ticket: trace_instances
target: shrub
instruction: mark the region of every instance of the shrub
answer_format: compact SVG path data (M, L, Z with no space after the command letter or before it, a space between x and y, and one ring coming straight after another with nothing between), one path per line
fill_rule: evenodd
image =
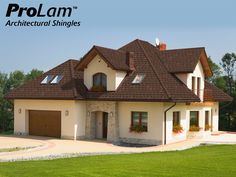
M134 125L136 126L130 126L130 132L132 132L141 133L146 131L146 128L143 127L139 125Z
M102 92L106 91L106 88L103 86L93 86L91 89L91 91L98 92Z
M208 124L206 125L205 126L205 131L211 130L209 129L212 127Z
M199 126L193 125L191 127L190 125L189 131L200 131L201 128Z
M174 125L173 126L173 132L176 133L182 133L183 131L183 129L181 125L176 124Z

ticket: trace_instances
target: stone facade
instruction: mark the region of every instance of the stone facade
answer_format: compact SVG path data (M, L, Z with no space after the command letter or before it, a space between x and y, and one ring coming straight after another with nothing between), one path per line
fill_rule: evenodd
M115 143L119 141L119 124L118 119L117 102L105 101L88 101L86 105L87 113L86 119L85 138L88 139L95 139L96 135L96 113L97 111L106 112L108 113L108 120L107 137L107 141L110 142Z

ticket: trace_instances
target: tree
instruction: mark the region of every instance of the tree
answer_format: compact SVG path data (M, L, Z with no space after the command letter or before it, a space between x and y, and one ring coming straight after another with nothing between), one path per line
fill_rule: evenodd
M25 80L25 81L29 81L34 79L42 75L43 73L43 71L36 69L32 69L27 75L26 73Z
M208 81L216 85L217 79L221 76L222 72L220 66L213 62L213 61L209 55L208 60L208 62L212 71L213 75L213 76L207 79Z
M232 83L234 82L233 78L233 74L235 70L236 58L236 54L234 53L226 53L221 60L221 61L220 65L222 66L225 73L226 73L228 89L228 92L231 96L232 94L234 84Z

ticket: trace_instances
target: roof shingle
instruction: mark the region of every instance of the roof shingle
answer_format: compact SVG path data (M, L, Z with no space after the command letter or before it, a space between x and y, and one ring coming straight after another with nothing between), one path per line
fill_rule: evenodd
M72 100L80 99L92 100L133 101L146 101L169 102L199 102L200 100L190 89L173 74L177 72L192 72L194 69L204 48L187 49L160 51L154 46L148 42L136 39L117 50L96 46L95 46L84 56L80 62L76 60L69 60L62 64L45 73L41 76L34 80L25 84L17 89L11 91L6 97L9 99L74 99ZM83 81L83 70L93 58L93 57L99 54L110 67L115 70L119 70L128 71L126 76L119 86L116 91L100 92L94 92L88 91ZM228 101L232 99L229 96L217 88L206 83L205 96L205 101ZM41 84L41 81L48 75L63 75L63 78L59 84ZM127 63L126 56L127 52L132 52L135 68L135 70L131 71ZM145 74L145 77L141 83L137 84L131 83L137 74Z

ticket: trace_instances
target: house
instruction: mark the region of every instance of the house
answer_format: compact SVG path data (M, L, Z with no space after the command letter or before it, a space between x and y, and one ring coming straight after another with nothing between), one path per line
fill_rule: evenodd
M157 145L180 141L188 138L199 137L203 138L207 136L212 132L218 131L219 113L219 102L232 101L232 98L205 80L213 75L208 62L206 53L204 48L195 48L167 50L165 43L155 46L145 41L137 39L116 50L97 46L93 46L91 50L80 60L69 60L54 68L46 72L41 76L34 80L29 82L18 88L11 91L6 97L14 101L14 130L15 134L24 135L33 135L46 136L70 139L105 139L109 142L117 143L121 142L130 143Z

